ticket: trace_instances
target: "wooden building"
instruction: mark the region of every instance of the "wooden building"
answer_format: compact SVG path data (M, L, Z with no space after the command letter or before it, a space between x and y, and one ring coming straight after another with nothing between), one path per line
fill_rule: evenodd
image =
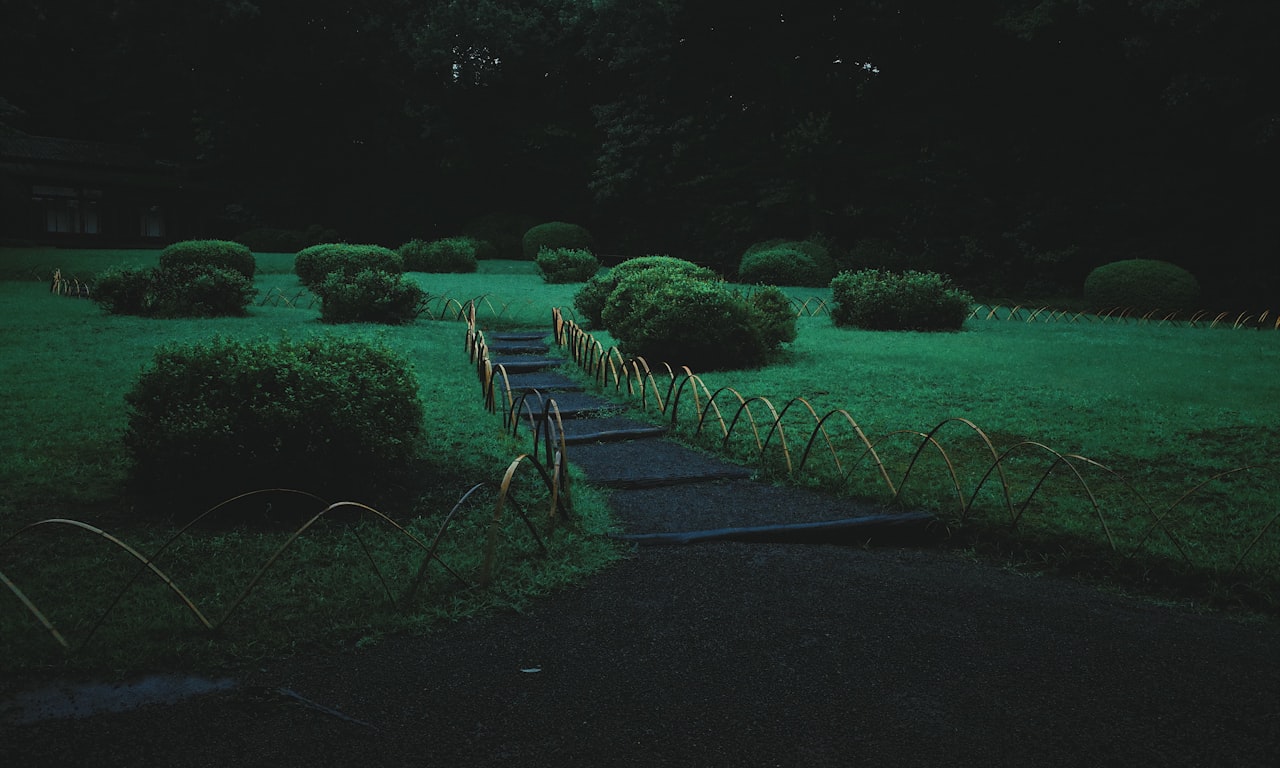
M38 243L85 247L116 247L130 245L158 245L200 235L200 200L189 167L156 159L134 146L35 136L0 126L0 242Z

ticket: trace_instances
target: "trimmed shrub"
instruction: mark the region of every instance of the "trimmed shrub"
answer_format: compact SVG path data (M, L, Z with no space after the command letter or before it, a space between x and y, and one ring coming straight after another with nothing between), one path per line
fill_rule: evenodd
M398 251L406 271L437 273L468 273L478 271L477 256L480 242L470 237L453 237L428 242L418 239L412 240L400 246Z
M754 284L805 286L827 286L836 272L835 264L825 246L811 241L768 241L751 247L743 254L738 271L739 282Z
M137 267L111 267L97 275L91 296L98 305L111 314L144 315L147 304L147 297L151 289L152 277L152 269Z
M295 256L295 272L304 284L310 286L323 282L327 275L334 273L350 276L367 269L399 274L403 272L403 261L395 251L377 245L354 245L329 243L312 246L302 250Z
M109 313L165 318L187 317L243 316L254 295L253 282L239 272L224 268L197 264L150 269L130 268L111 268L100 275L92 298Z
M311 287L321 300L321 321L328 323L365 322L398 325L411 323L422 313L427 300L425 292L415 283L404 279L403 275L371 269L366 269L351 276L338 272L332 272L320 283Z
M540 222L536 216L520 214L494 213L482 216L472 220L463 227L463 234L475 238L478 242L477 257L482 260L491 259L501 259L518 260L522 258L522 240L525 233Z
M125 398L129 411L124 443L131 462L130 478L135 491L159 505L218 502L250 490L283 487L309 491L333 499L362 497L402 478L417 455L423 430L423 408L418 396L418 383L409 363L385 346L343 338L321 337L301 342L245 342L220 337L205 343L162 346Z
M795 340L797 333L797 312L790 300L781 290L773 286L764 286L754 290L747 298L758 333L765 346L770 349Z
M189 240L174 243L164 248L159 255L159 265L161 269L195 266L208 266L233 270L252 280L256 269L256 265L253 254L247 246L237 242L225 240Z
M842 272L830 282L836 306L832 310L833 321L838 326L850 326L870 330L958 330L967 317L973 302L972 296L951 284L948 278L938 274L910 271L899 273L875 269L853 272Z
M685 365L696 370L733 369L760 365L787 335L785 324L776 323L778 317L767 314L768 305L777 297L768 296L758 305L726 287L724 283L701 280L671 269L658 267L645 270L623 277L607 302L603 314L604 324L627 354L643 357L654 367L663 361L673 366ZM791 335L794 339L794 318L792 314Z
M622 278L650 268L661 267L673 269L695 279L710 281L719 280L718 276L711 270L688 261L668 256L650 255L626 260L614 267L604 274L592 276L574 297L574 307L580 314L580 320L588 323L594 328L604 327L602 315L607 300Z
M1195 277L1187 270L1165 261L1146 259L1134 259L1114 262L1096 268L1087 277L1084 286L1084 296L1087 306L1096 310L1129 309L1142 312L1157 310L1174 311L1194 309L1200 298L1200 287Z
M194 265L193 266L156 269L152 276L153 281L150 314L162 317L195 317L242 316L255 295L252 281L239 272L214 266Z
M590 233L584 228L578 225L564 222L548 222L532 227L524 233L522 240L522 251L524 259L533 261L542 248L563 248L593 251L594 241Z
M601 266L597 258L589 251L565 248L544 248L538 253L536 264L545 282L555 284L585 282L597 274Z

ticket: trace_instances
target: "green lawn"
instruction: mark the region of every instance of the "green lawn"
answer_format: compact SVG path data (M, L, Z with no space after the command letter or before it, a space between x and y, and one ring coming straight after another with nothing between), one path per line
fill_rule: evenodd
M1195 596L1224 597L1274 609L1280 583L1280 524L1265 533L1231 576L1237 560L1277 510L1280 480L1274 453L1280 428L1280 332L1148 323L969 321L959 334L877 333L835 329L825 313L800 318L798 339L767 369L704 374L702 396L729 386L746 398L767 398L777 411L801 396L819 417L841 409L870 436L903 505L937 509L964 545L1114 576L1184 584ZM484 412L478 383L464 351L462 323L424 318L408 327L324 326L314 300L291 274L291 254L259 254L258 299L245 319L153 320L105 315L90 301L52 296L42 275L54 268L85 278L113 263L154 263L158 251L0 250L0 539L39 519L68 516L101 526L144 552L157 551L175 528L136 518L121 491L127 468L119 446L126 419L122 398L160 343L228 335L266 339L328 333L378 336L414 363L431 426L423 454L435 473L405 508L382 510L428 540L456 501L477 482L495 487L509 461L529 447L501 435L501 417ZM434 565L425 589L412 604L388 605L416 573L415 551L403 535L377 522L316 527L298 542L215 636L203 630L158 582L129 590L86 649L68 657L5 590L0 595L0 637L8 671L70 666L125 670L144 665L207 665L313 647L332 648L371 641L387 631L427 631L444 618L515 605L609 563L618 553L601 534L611 525L601 496L579 485L577 522L548 538L549 556L542 556L510 513L501 534L503 577L489 590L464 589ZM137 567L89 531L50 527L0 546L0 570L29 593L70 638L84 637ZM674 412L685 438L758 462L776 478L889 501L894 497L846 419L832 417L802 468L798 464L816 423L803 402L793 403L761 458L744 416L727 442L712 424L695 438L694 387L686 387ZM577 286L545 285L528 262L483 262L475 275L409 275L432 295L431 318L457 317L456 308L475 299L481 326L549 325L551 307L570 308ZM212 616L222 617L285 535L235 530L198 530L168 548L160 565ZM494 495L472 497L448 538L447 559L464 573L475 573ZM1014 536L998 474L977 487L994 462L982 440L956 418L970 419L987 434L1000 454L1015 512L1027 504ZM815 309L831 296L824 290L793 288L786 292ZM771 419L765 402L754 400L749 414L767 435ZM1183 502L1180 496L1217 473L1248 466L1256 467L1210 483ZM724 390L715 399L728 421L739 407L736 397ZM1114 473L1078 458L1056 468L1049 450L1086 457ZM200 513L175 498L172 518L180 522ZM940 425L935 441L911 464L924 434ZM536 509L537 483L528 483L528 508Z
M278 256L260 256L259 299L244 318L156 320L105 314L91 301L52 295L38 274L0 281L0 498L0 541L39 519L70 518L97 526L144 553L157 552L180 524L204 511L173 498L170 523L137 518L122 491L127 469L119 441L127 424L123 396L161 343L206 340L217 334L272 339L332 333L380 338L414 364L429 423L423 452L426 477L402 506L379 510L401 522L420 540L429 543L456 502L476 484L484 484L455 515L440 553L449 566L471 581L478 574L500 481L509 463L530 447L504 435L501 416L485 412L480 385L464 347L463 322L421 320L409 327L323 326L317 309ZM7 589L0 589L0 635L6 672L65 666L124 669L164 664L207 665L306 647L336 647L369 641L388 631L427 631L445 618L468 615L497 606L518 607L535 595L581 578L618 557L617 548L601 534L610 524L602 497L583 487L575 492L575 517L544 538L548 551L543 555L510 504L499 533L498 582L487 590L465 589L442 567L432 564L416 601L402 600L423 556L407 537L369 515L359 524L318 525L296 541L241 605L236 602L255 574L286 539L288 531L195 530L166 549L158 564L214 623L233 611L221 633L210 635L158 580L148 577L128 591L86 648L66 655ZM137 563L90 530L50 524L0 546L0 570L34 600L75 647L137 571ZM567 288L545 286L523 265L505 264L456 284L437 285L453 276L412 274L435 296L457 289L460 301L486 295L519 273L520 295L479 310L480 325L549 324L551 307ZM121 261L145 264L156 252L59 253L57 261L0 251L0 265L59 263L87 272ZM528 466L516 475L517 496L536 523L544 512L545 491ZM296 301L267 300L274 296L298 297Z

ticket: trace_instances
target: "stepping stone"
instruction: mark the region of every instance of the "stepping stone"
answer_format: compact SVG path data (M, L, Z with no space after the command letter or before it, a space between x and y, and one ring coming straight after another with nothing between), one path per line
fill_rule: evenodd
M632 440L618 443L599 443L577 446L567 454L569 461L581 469L591 483L612 488L644 488L695 483L719 479L745 479L753 476L753 471L745 467L728 463L709 455L666 440Z
M648 488L613 492L608 503L627 534L669 533L734 528L748 528L819 523L879 515L887 512L883 505L863 499L833 496L807 488L777 486L770 483L747 480L726 480L713 483L679 488ZM569 457L573 461L574 451L570 450Z
M528 374L508 374L505 384L509 386L509 390L514 393L529 392L534 390L551 393L562 392L580 392L584 389L582 385L563 375L554 373L530 373ZM501 385L505 383L500 376L497 381Z
M520 355L524 354L539 355L545 355L550 349L545 343L524 341L498 341L488 343L488 349L493 353L508 355Z
M532 416L537 419L543 418L544 406L547 401L554 400L562 419L570 419L583 415L598 414L604 412L618 412L625 411L626 407L590 394L570 392L550 393L535 392L525 395L522 407L522 417Z
M910 513L884 514L811 523L798 523L661 533L617 535L619 539L643 545L688 544L722 541L765 543L806 543L825 544L848 543L871 544L921 544L930 543L939 537L933 525L938 520L930 513Z
M496 332L487 334L487 338L491 340L502 341L543 341L551 334L546 331L512 331L510 332Z
M661 437L667 433L667 428L623 417L592 417L567 420L562 423L564 440L567 445L581 445L593 443L620 442L622 441ZM551 430L555 430L554 423Z
M529 373L557 368L563 365L565 361L563 358L551 358L532 356L490 356L490 361L495 368L501 364L508 373Z

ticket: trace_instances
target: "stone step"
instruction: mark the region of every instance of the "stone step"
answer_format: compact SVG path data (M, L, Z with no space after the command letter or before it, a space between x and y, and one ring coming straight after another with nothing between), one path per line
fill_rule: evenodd
M562 419L571 419L600 414L615 413L625 410L625 407L593 395L575 392L543 393L539 391L523 395L521 410L522 416L538 419L543 418L546 404L554 401Z
M611 488L645 488L684 484L725 479L748 479L754 474L751 469L726 462L717 458L670 441L661 439L644 439L621 442L597 443L576 446L569 454L569 461L579 467L591 483Z
M490 361L496 369L499 365L504 367L508 374L515 373L529 373L558 368L564 364L564 359L522 355L509 356L505 355L495 356L490 355Z
M514 355L544 355L549 351L549 347L545 343L522 341L497 341L488 343L488 348L491 354Z
M666 427L651 424L620 416L565 419L561 422L565 444L570 445L582 445L594 443L620 442L630 440L661 437L667 433ZM553 421L551 425L554 439L559 437L555 433L557 427ZM574 460L571 453L570 460Z
M537 391L549 393L566 392L580 392L584 390L582 385L565 376L555 373L528 373L524 374L508 374L505 385L509 385L509 390L514 393ZM499 377L498 381L500 385L504 385L504 381Z
M495 332L487 334L486 338L496 341L541 341L546 339L551 334L546 331L506 331L504 332Z

